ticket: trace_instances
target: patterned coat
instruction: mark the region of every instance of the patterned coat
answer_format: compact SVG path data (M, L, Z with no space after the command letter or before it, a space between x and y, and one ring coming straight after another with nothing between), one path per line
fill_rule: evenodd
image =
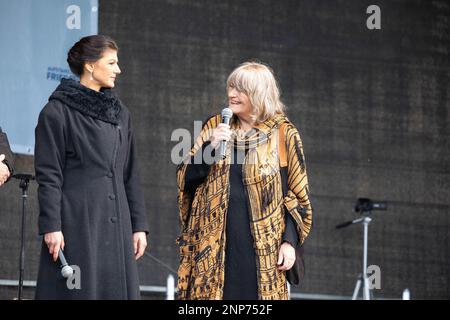
M284 115L278 115L257 126L247 138L249 149L243 165L243 182L250 206L251 228L256 256L258 291L258 299L288 299L285 272L277 269L277 258L285 227L284 206L292 216L296 224L301 243L305 240L310 230L312 222L312 209L309 198L309 191L302 145L298 131ZM225 231L229 192L230 148L228 148L228 156L212 165L205 181L198 187L192 196L185 187L185 174L188 165L187 161L179 166L177 172L179 212L182 233L177 240L180 250L180 264L178 274L178 293L180 299L223 299L223 294L226 235ZM286 123L286 145L288 160L288 194L283 198L278 152L279 128L282 123ZM204 142L208 141L212 131L222 120L218 114L207 121L189 154L188 160L200 150ZM231 128L237 129L236 121L232 121Z

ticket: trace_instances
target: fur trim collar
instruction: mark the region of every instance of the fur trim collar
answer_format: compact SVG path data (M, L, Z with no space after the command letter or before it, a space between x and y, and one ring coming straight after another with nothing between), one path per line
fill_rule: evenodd
M49 101L54 99L59 101L71 108L75 109L80 112L93 118L114 124L118 124L118 117L122 107L119 99L111 89L102 88L100 92L88 88L82 85L77 81L70 79L62 79L60 84L49 98Z

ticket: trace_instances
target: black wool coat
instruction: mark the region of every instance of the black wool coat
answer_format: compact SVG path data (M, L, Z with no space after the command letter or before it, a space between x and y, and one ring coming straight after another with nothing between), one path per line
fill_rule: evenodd
M79 274L71 280L72 286L68 286L60 271L60 263L53 261L46 244L43 241L38 276L36 294L36 299L136 299L140 298L137 266L135 262L132 236L134 232L143 231L149 233L143 195L140 185L135 146L129 112L111 90L94 91L73 80L63 79L41 112L35 132L35 164L40 212L39 219L39 234L62 231L65 243L64 253L69 265L76 265L79 269Z

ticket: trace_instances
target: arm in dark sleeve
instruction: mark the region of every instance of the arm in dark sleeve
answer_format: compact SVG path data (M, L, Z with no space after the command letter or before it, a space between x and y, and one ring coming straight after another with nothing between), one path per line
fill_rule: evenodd
M210 145L210 141L206 141L202 146L203 147L196 152L198 153L191 157L191 160L186 169L185 182L185 188L189 193L194 194L198 186L204 182L210 170L210 166L207 162L203 156L207 153L211 155L210 159L213 159L215 156L215 150Z
M64 130L65 125L63 109L51 102L41 111L35 131L35 162L36 178L38 185L38 197L40 210L39 219L39 234L43 234L57 231L61 231L61 208L63 177L63 171L65 164L65 135Z
M293 246L295 248L298 244L298 238L299 240L298 234L296 228L295 222L293 218L290 214L286 212L285 215L285 223L286 225L285 230L282 237L282 242L287 242Z
M9 173L10 171L10 176L6 182L9 181L14 173L14 168L13 170L12 164L11 166L7 159L6 159L2 162L8 167Z
M10 174L8 178L5 182L6 183L11 179L14 173L14 171L12 167L9 163L7 159L6 159L1 162L8 168L9 174Z
M144 232L149 233L149 229L146 211L144 196L141 185L140 177L139 173L138 162L135 140L131 123L131 119L129 119L128 129L129 127L128 138L128 156L125 164L124 173L124 181L127 198L130 211L132 226L132 232Z
M7 181L6 182L10 180L14 173L13 162L13 157L7 138L6 133L2 132L1 126L0 128L0 154L4 154L5 156L5 160L4 158L3 163L7 166L10 173L10 175Z

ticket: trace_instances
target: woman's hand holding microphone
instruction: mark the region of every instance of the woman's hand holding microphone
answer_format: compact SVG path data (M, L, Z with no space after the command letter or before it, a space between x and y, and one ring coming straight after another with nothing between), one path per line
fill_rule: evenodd
M217 127L213 129L210 139L210 143L213 148L216 149L219 147L221 141L227 141L231 140L232 132L229 125L222 123L220 123Z

